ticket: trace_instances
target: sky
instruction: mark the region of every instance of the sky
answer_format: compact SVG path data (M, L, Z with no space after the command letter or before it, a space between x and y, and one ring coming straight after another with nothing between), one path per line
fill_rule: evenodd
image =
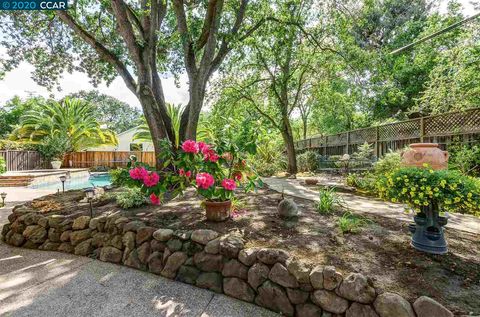
M30 95L38 95L48 97L53 94L56 99L60 98L68 94L84 90L96 89L100 92L109 95L127 103L134 107L141 108L137 99L131 91L127 89L121 78L116 78L109 86L102 84L96 88L91 85L88 78L85 74L79 72L75 72L71 74L65 73L61 81L62 92L49 91L45 88L38 85L31 79L31 73L33 70L33 66L23 61L17 68L7 74L0 82L0 106L10 99L15 96L26 97ZM188 87L186 75L182 75L180 79L180 88L175 87L173 76L162 80L165 97L167 102L175 104L188 104ZM466 16L471 16L475 10L469 0L458 0L464 7L464 12ZM445 12L447 2L443 1L439 7L440 12ZM0 55L5 54L5 50L0 46Z

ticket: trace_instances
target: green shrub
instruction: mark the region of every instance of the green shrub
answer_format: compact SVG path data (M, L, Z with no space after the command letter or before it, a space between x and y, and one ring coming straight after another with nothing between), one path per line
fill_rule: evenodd
M375 194L376 192L376 188L377 176L374 174L370 172L366 172L362 174L352 173L348 174L346 178L346 182L348 186L351 186L363 191L364 192L370 194Z
M327 188L325 189L320 189L319 194L319 200L316 205L316 208L317 212L325 214L329 214L333 212L334 211L334 207L344 205L344 201L342 197L337 194L335 188Z
M1 155L0 158L0 174L5 173L6 171L6 164L5 160Z
M359 146L357 151L356 152L352 154L353 158L359 160L365 160L372 159L373 155L373 143L371 146L368 142L364 142L363 144Z
M60 135L54 135L52 136L48 136L43 139L41 144L38 146L38 150L46 160L58 160L62 161L65 154L67 152L71 149L67 138Z
M343 233L358 233L362 227L371 222L367 219L361 216L353 214L350 212L346 212L341 216L343 217L338 218L337 223L338 226L342 232Z
M0 140L0 150L37 150L38 146L38 144L34 144L25 142L14 141L10 140Z
M377 175L383 175L392 171L398 168L400 168L402 158L400 152L396 151L397 152L390 151L389 153L385 154L383 158L379 159L374 165L374 173Z
M420 168L406 167L395 170L380 177L377 182L377 189L380 197L395 202L402 202L408 205L415 210L419 211L422 206L427 206L432 203L438 206L443 211L467 213L476 215L480 215L480 179L463 175L459 171L445 170L434 170L427 168Z
M126 186L130 179L130 177L127 169L121 168L116 168L118 169L113 169L109 170L109 173L111 177L111 181L112 185L117 186Z
M473 146L461 145L463 146L453 146L449 148L450 155L449 164L449 169L459 170L462 174L474 176L480 176L480 146L475 145Z
M141 192L140 188L126 188L126 190L117 194L116 197L117 204L124 209L139 207L145 204L146 204L145 195Z
M297 165L298 171L303 172L312 172L317 170L318 169L319 157L318 153L317 153L313 151L307 151L298 155L297 156Z
M284 157L281 145L274 142L264 140L264 142L259 142L255 155L250 155L249 160L253 168L257 174L261 176L268 177L276 174L286 169L286 158Z

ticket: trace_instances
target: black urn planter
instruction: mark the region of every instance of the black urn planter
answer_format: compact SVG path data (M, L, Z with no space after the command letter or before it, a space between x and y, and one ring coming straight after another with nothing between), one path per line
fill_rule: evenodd
M445 239L443 226L447 225L448 218L439 216L438 205L432 203L428 206L424 206L421 212L414 216L414 223L409 224L409 230L412 234L412 239L411 244L415 249L432 254L444 254L448 252L447 244Z

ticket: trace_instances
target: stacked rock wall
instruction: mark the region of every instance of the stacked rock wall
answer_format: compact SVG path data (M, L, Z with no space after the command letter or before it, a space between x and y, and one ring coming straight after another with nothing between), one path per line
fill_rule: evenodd
M13 246L44 250L59 251L93 257L103 261L121 264L227 295L247 302L251 302L288 316L310 317L317 316L374 317L433 317L454 316L446 308L428 297L420 297L412 305L399 295L391 293L378 294L369 279L358 273L343 275L332 266L319 266L312 268L280 249L270 249L244 248L244 239L238 234L221 235L215 231L203 229L188 231L166 229L150 227L139 221L134 221L117 214L93 218L82 216L73 219L60 215L43 216L20 207L15 209L8 218L10 223L2 228L2 239Z

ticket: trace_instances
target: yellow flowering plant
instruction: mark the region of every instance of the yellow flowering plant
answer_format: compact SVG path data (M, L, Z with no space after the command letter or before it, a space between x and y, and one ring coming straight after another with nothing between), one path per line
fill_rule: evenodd
M404 167L385 174L378 178L376 185L378 193L381 198L395 202L401 202L418 211L424 206L432 204L437 205L441 212L455 212L466 213L480 216L480 179L463 175L457 171L445 170L433 170L428 167L424 168Z

